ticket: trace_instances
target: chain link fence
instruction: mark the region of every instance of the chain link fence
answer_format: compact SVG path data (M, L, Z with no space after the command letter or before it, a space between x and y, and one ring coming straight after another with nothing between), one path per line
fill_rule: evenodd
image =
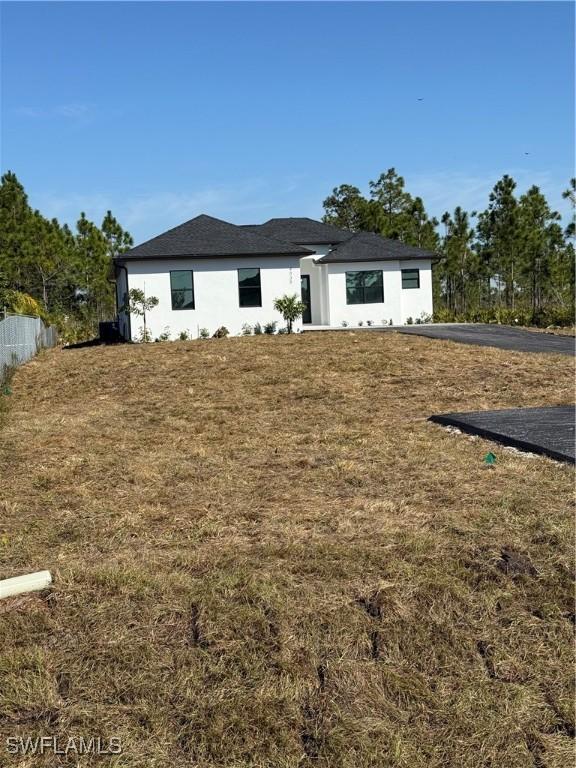
M4 381L10 368L15 367L27 361L37 354L40 349L55 346L58 341L57 329L53 326L45 326L42 320L37 317L0 313L0 383Z

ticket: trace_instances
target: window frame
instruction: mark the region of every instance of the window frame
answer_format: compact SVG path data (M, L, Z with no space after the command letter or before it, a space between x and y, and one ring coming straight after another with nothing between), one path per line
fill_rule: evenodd
M171 304L172 311L191 311L195 310L195 295L194 274L194 270L184 269L180 269L178 270L170 270L170 282ZM189 273L191 277L191 289L175 289L172 286L172 275L176 273ZM186 291L191 290L192 294L192 306L174 307L173 295L174 291Z
M384 304L384 289L383 270L345 270L346 304L352 306L356 305L377 304ZM372 300L366 301L366 287L370 288L374 286L365 286L363 277L362 286L357 286L356 289L361 289L363 301L350 301L348 281L348 275L353 275L363 274L380 274L380 282L381 296L376 300Z
M238 293L239 308L253 309L254 308L262 308L262 295L261 272L261 267L241 267L237 269ZM242 290L247 288L252 290L256 288L256 286L242 286L240 280L240 273L245 270L256 270L258 274L258 281L259 303L255 304L242 304Z
M401 270L401 282L403 290L418 289L420 288L420 268L407 268ZM413 273L416 272L416 277L417 285L404 285L405 277L405 273ZM413 279L412 275L411 277L407 279Z

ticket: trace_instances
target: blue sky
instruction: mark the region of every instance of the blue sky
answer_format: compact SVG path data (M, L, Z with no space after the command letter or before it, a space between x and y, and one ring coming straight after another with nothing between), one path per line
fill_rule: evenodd
M539 184L557 209L567 212L560 196L574 170L574 6L570 3L539 2L269 3L47 3L2 3L1 168L15 171L27 189L32 204L46 214L74 223L81 209L98 222L109 207L139 242L204 211L237 223L262 221L274 216L322 216L322 201L338 183L353 183L366 192L368 182L393 165L405 178L409 192L422 196L430 212L437 215L458 204L471 208L485 207L490 189L503 172L515 176L521 193L532 183Z

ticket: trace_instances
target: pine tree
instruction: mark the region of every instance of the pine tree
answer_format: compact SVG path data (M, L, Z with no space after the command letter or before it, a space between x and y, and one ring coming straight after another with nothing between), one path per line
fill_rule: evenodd
M25 240L24 231L31 212L24 188L13 172L9 171L0 178L0 268L13 289L22 291L25 277L23 250Z
M5 285L4 294L20 293L29 297L29 306L33 306L32 299L39 301L44 315L48 312L59 321L64 317L82 319L85 330L95 330L97 320L113 318L115 311L112 265L112 258L132 246L132 239L108 210L100 229L82 214L77 224L77 231L74 236L67 225L61 225L56 219L48 220L40 212L31 209L24 189L14 173L9 171L0 179L0 269Z
M108 210L103 220L101 227L101 231L107 243L108 255L111 259L126 251L133 246L133 239L129 233L123 229L116 219L112 214L110 210Z
M519 276L522 280L524 291L529 294L531 312L536 315L542 309L546 288L549 282L551 263L557 249L561 248L563 244L562 230L558 223L560 215L550 209L549 205L537 186L533 186L519 199L518 210L519 240Z
M410 207L412 202L410 195L405 191L405 182L403 177L399 176L394 168L389 168L386 172L381 174L377 180L369 182L371 198L378 206L372 206L372 229L385 237L405 241L409 228L408 220Z
M500 303L503 294L506 307L514 308L515 294L515 282L517 275L519 225L518 218L518 204L514 194L516 183L510 176L505 175L496 184L490 195L488 208L478 216L479 251L488 274L492 275L497 287L497 299Z
M566 237L570 239L576 238L576 178L572 177L570 181L568 189L564 190L562 194L562 197L569 200L572 208L571 220L566 228L565 233Z
M72 253L69 240L66 235L66 230L60 226L56 219L47 220L36 210L31 213L25 225L22 249L22 255L26 278L24 282L24 290L42 303L43 307L46 312L51 310L57 297L61 297L72 258Z
M436 230L438 223L437 219L429 217L425 210L424 203L420 197L416 197L411 200L406 211L406 227L404 240L407 244L419 247L434 252L439 248L439 237Z
M114 312L114 292L111 282L109 246L106 237L96 225L87 219L83 211L77 223L76 248L76 272L78 280L78 288L76 295L86 320L95 328L97 322L113 316Z
M470 227L468 213L458 206L452 216L446 211L442 217L445 231L441 249L442 258L438 267L441 272L446 295L446 302L449 308L455 312L465 314L471 307L474 288L476 288L476 304L479 304L480 292L478 288L479 266L477 257L472 248L474 236L474 229Z
M323 203L325 214L322 220L326 223L345 229L353 231L357 231L363 228L365 212L367 203L366 199L360 194L360 190L356 187L348 184L344 184L334 188L332 194L325 199Z

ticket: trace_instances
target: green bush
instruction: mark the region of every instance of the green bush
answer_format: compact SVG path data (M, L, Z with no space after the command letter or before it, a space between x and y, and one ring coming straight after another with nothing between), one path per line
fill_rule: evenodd
M170 340L170 330L168 326L166 326L163 332L154 340L157 342L165 342Z
M2 292L0 297L1 301L0 309L6 308L10 312L18 314L41 317L44 321L47 319L47 315L42 305L38 301L28 294L15 290L7 290Z
M565 327L574 326L576 321L573 309L559 307L546 310L536 318L539 320L538 327L558 326Z
M493 323L515 326L531 326L544 328L550 326L569 326L574 325L575 320L573 311L569 308L559 307L548 307L536 312L529 309L519 308L495 307L491 308L478 308L460 314L445 308L435 310L433 320L438 323L452 322Z
M99 333L92 320L76 316L68 315L58 312L52 312L49 317L49 321L51 325L55 325L58 330L59 339L64 344L73 344L94 338Z

